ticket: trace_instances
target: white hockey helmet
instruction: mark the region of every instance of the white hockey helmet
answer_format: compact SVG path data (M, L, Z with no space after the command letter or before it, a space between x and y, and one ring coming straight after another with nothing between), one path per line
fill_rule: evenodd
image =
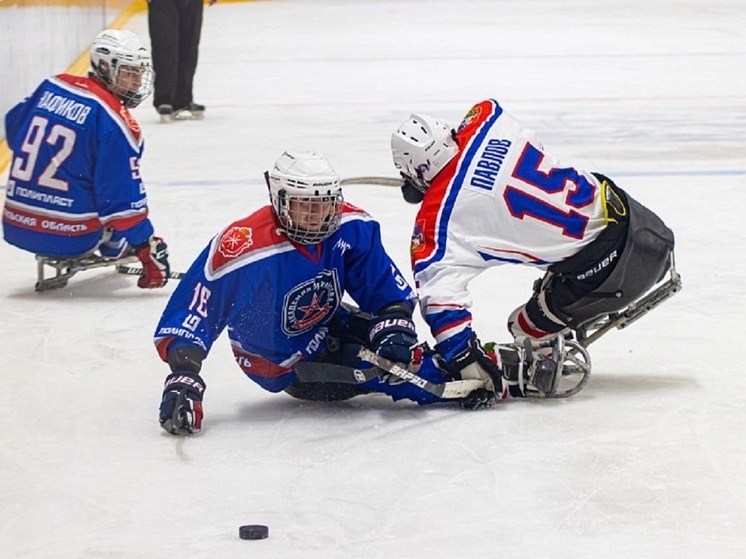
M413 114L391 135L391 147L394 165L398 170L409 178L415 186L423 192L428 188L433 178L457 155L459 148L454 138L453 130L444 122L432 116L423 114Z
M265 173L272 207L279 223L290 239L300 244L313 244L323 241L339 229L343 203L344 202L339 177L327 159L322 154L314 152L285 151L275 162L271 170Z
M126 30L107 29L98 34L95 38L90 49L90 56L92 71L106 86L109 90L121 100L126 107L131 108L136 107L152 93L154 82L154 72L152 67L150 51L146 48L135 34Z

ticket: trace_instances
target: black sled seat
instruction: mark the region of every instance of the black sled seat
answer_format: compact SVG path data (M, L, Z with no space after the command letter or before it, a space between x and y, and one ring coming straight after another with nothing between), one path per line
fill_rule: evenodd
M607 314L580 325L575 331L575 335L578 341L583 347L587 347L611 329L621 329L625 328L674 295L682 289L681 277L675 267L674 253L670 252L670 261L668 270L661 281L656 284L644 295L620 311Z

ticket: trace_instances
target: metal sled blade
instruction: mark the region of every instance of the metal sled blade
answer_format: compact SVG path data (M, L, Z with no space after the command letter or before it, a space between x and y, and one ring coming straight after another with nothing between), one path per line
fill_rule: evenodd
M35 292L42 292L57 289L66 286L69 279L79 272L95 268L121 265L137 261L136 257L132 255L116 259L106 259L97 255L91 255L74 258L62 258L40 255L36 255L37 265L37 281L35 285ZM54 276L47 277L46 272L49 267L54 272Z
M528 383L525 390L525 396L531 398L555 399L573 396L582 390L590 379L592 366L590 356L586 349L577 341L565 339L562 333L549 340L538 342L525 341L525 357L531 364L527 370ZM556 366L554 374L550 380L544 379L539 380L537 367L542 361L532 357L532 353L537 350L551 350L551 360ZM537 386L542 386L541 391Z
M587 347L611 329L623 329L643 316L663 302L677 293L683 288L681 278L675 268L674 256L671 252L669 272L670 278L651 291L640 299L631 304L624 310L601 317L577 328L575 334L580 345Z
M592 366L590 355L586 349L579 342L572 340L564 340L564 347L561 353L560 361L555 382L550 393L546 394L545 397L550 398L564 398L572 396L581 391L586 385L590 379Z

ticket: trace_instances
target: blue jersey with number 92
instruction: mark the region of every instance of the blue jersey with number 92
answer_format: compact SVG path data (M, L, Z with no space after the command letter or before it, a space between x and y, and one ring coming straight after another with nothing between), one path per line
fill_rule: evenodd
M4 239L8 242L32 253L59 256L77 256L97 247L103 226L117 229L133 246L142 243L154 232L148 217L147 201L139 170L143 146L140 128L125 106L96 79L63 74L44 80L33 94L9 111L5 119L7 142L14 155L10 166L3 220Z

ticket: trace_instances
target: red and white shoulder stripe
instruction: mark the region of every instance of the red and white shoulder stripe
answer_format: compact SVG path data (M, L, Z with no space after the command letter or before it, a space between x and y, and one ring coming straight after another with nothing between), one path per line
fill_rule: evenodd
M373 218L364 210L345 201L343 207L341 219L341 223L344 223L357 220L368 221L373 221Z
M80 77L67 74L61 74L48 79L51 82L74 95L86 98L95 102L109 114L112 120L120 129L134 150L139 151L143 141L141 128L129 111L120 101L117 97L93 79L89 77Z
M242 267L281 253L296 250L294 246L277 226L271 207L265 206L254 213L233 223L227 227L212 240L208 257L204 271L206 278L212 281Z

